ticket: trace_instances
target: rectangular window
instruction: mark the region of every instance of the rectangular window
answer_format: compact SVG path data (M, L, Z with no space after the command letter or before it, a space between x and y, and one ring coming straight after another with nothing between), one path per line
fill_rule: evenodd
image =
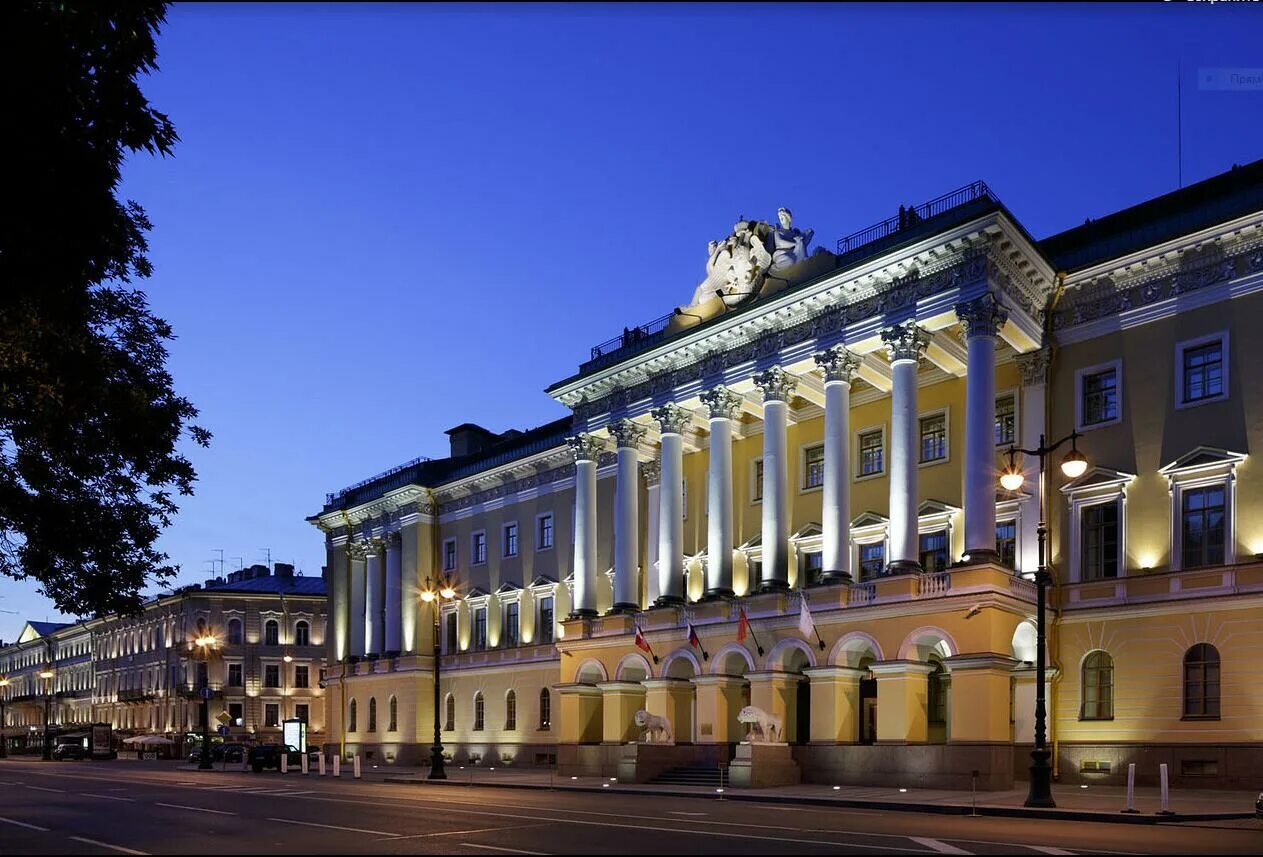
M471 559L470 561L472 565L480 565L485 563L487 558L487 543L485 530L472 534L471 543Z
M474 621L473 630L473 648L478 651L485 650L487 646L487 607L478 607L473 612Z
M925 463L943 460L947 459L947 431L946 416L943 412L920 418L919 422L920 430L920 462Z
M1182 565L1184 569L1223 564L1225 553L1225 488L1221 485L1195 489L1187 489L1182 492L1181 533Z
M264 667L265 671L264 686L268 688L278 688L280 685L280 668L278 664L269 664Z
M294 678L294 684L295 688L309 688L309 667L304 665L295 667Z
M801 569L802 579L807 586L813 585L819 582L823 567L822 554L820 551L802 554L801 565Z
M1016 520L1008 520L996 522L996 551L1002 564L1012 569L1016 569Z
M824 478L824 466L825 452L823 444L810 447L804 450L804 468L802 485L804 489L811 489L823 486Z
M230 725L236 727L240 727L244 726L244 707L243 703L229 703L228 708L228 712L230 720Z
M554 522L553 515L551 513L540 516L537 520L537 550L549 549L553 547L553 540L554 536L553 532Z
M867 579L882 575L885 563L884 541L859 545L859 562L861 579Z
M883 442L882 431L878 429L861 433L858 440L859 458L859 466L858 471L860 476L868 476L882 473L884 469Z
M267 727L277 727L280 725L279 708L279 704L273 703L268 703L264 705L264 725Z
M443 569L446 571L452 571L456 569L457 559L457 547L455 539L449 539L444 542L443 549Z
M945 570L949 562L948 537L946 529L934 532L919 535L919 559L923 569L926 573L930 573Z
M309 722L309 704L297 704L295 707L295 717L305 723Z
M751 496L752 502L760 502L763 497L763 488L764 474L763 459L759 458L753 461L753 474L751 490Z
M539 617L536 637L539 643L552 643L554 639L554 600L552 595L539 599Z
M227 684L231 687L239 687L243 686L243 665L239 663L228 663Z
M1015 418L1016 406L1015 394L1007 394L997 398L995 408L995 442L997 446L1008 446L1015 443L1016 422Z
M1082 580L1114 579L1118 576L1119 518L1119 501L1112 501L1082 508L1081 522Z
M518 603L510 603L506 605L505 621L504 644L509 647L516 647L519 642L520 607Z
M503 531L503 557L515 557L518 553L518 528L516 523L505 524Z
M1081 402L1082 424L1088 426L1113 422L1119 418L1118 381L1118 369L1114 366L1101 371L1085 374L1081 377Z
M1224 362L1223 341L1218 339L1213 341L1184 349L1182 355L1183 388L1182 400L1185 404L1221 398L1224 394Z
M456 653L458 649L457 620L457 613L451 612L444 617L444 652L450 654Z

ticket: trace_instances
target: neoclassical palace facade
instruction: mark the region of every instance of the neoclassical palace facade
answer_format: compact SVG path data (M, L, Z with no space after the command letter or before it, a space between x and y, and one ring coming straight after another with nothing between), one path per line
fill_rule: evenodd
M783 208L777 224L745 220L709 247L704 279L687 306L594 348L577 373L547 389L571 413L543 427L497 434L469 423L450 430L451 456L414 461L337 493L310 520L326 534L330 621L328 740L383 763L423 761L437 715L447 751L463 763L557 765L560 771L647 780L679 767L725 764L749 729L737 716L749 704L784 722L785 757L753 780L951 786L1007 787L1026 774L1034 731L1037 532L1042 510L1048 525L1048 741L1062 782L1120 782L1130 761L1146 783L1168 762L1175 784L1263 785L1263 517L1263 480L1249 455L1263 428L1253 331L1263 311L1263 160L1038 241L981 182L818 249ZM1012 447L1033 449L1071 434L1088 467L1072 480L1057 467L1070 442L1049 457L1044 479L1037 455L1013 455L1026 480L1011 493L997 482ZM673 743L637 745L639 710L668 719ZM439 712L432 701L435 633L442 653ZM444 580L455 581L455 598L421 599Z

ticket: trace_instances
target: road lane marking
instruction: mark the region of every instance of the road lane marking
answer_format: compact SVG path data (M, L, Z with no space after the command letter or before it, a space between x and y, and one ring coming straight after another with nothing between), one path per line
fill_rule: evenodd
M56 788L44 787L32 785L28 785L27 788L29 789L47 792L58 793L64 793L65 790Z
M707 815L709 813L697 812L672 811L668 811L668 814L692 817L702 817Z
M548 852L537 852L511 848L473 843L461 843L461 846L485 849L509 853L529 855L544 855Z
M516 830L546 826L545 823L484 827L473 829L466 829L406 835L391 835L378 841L392 841L410 839L430 838L448 836L467 835L486 832L500 832L510 830Z
M136 855L147 855L147 852L137 850L115 845L84 837L74 836L69 836L70 839L108 849L122 853Z
M971 852L956 847L936 839L920 837L908 837L911 841L942 854L967 855L971 855Z
M342 831L377 835L392 838L398 838L399 834L375 830L355 828L301 821L292 819L272 818L267 818L268 821L320 828L338 830Z
M44 828L39 826L4 817L0 817L0 822L9 824L41 832L49 832L49 828Z
M237 815L237 812L217 810L209 808L156 802L154 805L162 807L222 815L233 816Z
M100 794L90 793L79 793L80 796L117 801L134 802L134 799L125 797Z
M1034 845L1028 844L1023 847L1042 853L1052 855L1075 855L1076 852L1071 851L1049 846Z

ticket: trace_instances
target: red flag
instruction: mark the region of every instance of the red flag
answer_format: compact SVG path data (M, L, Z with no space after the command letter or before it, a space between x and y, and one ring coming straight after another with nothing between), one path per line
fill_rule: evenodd
M744 607L739 607L739 622L736 637L738 643L743 643L749 634L750 624L747 616Z
M700 639L691 623L688 624L688 641L690 645L700 649L701 647Z
M652 650L639 625L635 625L635 645L639 648L647 653L652 654Z

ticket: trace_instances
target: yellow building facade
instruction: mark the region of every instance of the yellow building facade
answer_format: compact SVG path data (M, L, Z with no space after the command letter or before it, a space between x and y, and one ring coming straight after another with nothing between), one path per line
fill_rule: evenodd
M577 373L547 390L571 414L544 427L498 434L468 423L450 430L451 456L412 462L337 493L310 520L326 534L330 622L327 724L330 744L382 763L424 763L438 722L445 752L460 763L531 765L645 781L683 769L726 765L734 783L818 782L957 787L1005 788L1026 776L1034 734L1038 536L1042 508L1048 535L1048 742L1062 782L1120 782L1132 761L1143 784L1166 762L1177 785L1260 785L1263 756L1254 651L1263 641L1263 529L1252 514L1263 482L1254 479L1250 444L1260 429L1251 326L1263 300L1263 161L1037 242L981 182L814 251L786 209L775 224L745 220L709 248L705 277L686 306L595 348ZM1008 453L1071 436L1040 475L1037 456ZM1088 464L1073 480L1057 466L1072 445ZM997 479L1010 462L1025 480L1010 492ZM456 597L424 600L449 580Z

